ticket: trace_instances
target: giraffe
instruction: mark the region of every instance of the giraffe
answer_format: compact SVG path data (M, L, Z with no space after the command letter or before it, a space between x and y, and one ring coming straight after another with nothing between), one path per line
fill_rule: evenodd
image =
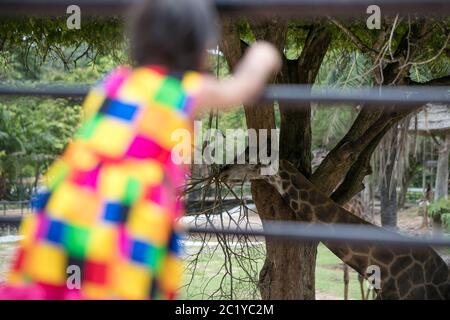
M413 248L402 247L382 248L369 244L350 244L346 243L338 244L329 243L325 241L324 245L345 263L349 265L361 275L367 277L366 271L369 266L374 265L379 266L381 273L381 289L376 289L377 299L450 299L450 281L449 268L441 257L430 247ZM260 175L261 165L227 165L220 171L219 180L226 181L235 178L254 180L259 179L264 180L274 187L295 214L301 215L308 221L312 223L329 224L343 224L368 225L388 234L392 232L378 227L351 213L334 202L326 195L319 190L291 164L285 160L280 160L278 174L267 176Z
M343 206L344 209L357 216L373 224L374 224L374 219L373 215L366 211L365 206L362 200L361 194L358 194L345 204ZM321 147L312 151L313 157L311 164L312 169L315 170L325 158L328 153L328 149ZM344 293L344 300L348 300L349 280L349 266L343 262L343 271ZM358 273L358 278L362 300L366 300L370 293L368 289L367 295L364 289L364 277Z
M366 210L365 205L362 199L361 194L355 196L343 206L344 209L353 214L359 217L372 224L375 224L375 220L371 211ZM343 263L343 270L344 274L343 278L344 282L344 300L348 300L349 280L349 268L347 264ZM360 274L358 274L358 278L361 295L363 300L367 300L369 296L371 289L367 289L367 293L364 289L364 277Z

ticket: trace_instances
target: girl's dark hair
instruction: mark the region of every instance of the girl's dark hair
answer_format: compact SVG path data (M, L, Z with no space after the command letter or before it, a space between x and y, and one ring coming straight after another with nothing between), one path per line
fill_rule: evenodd
M170 69L177 70L199 70L201 66L201 61L205 54L206 49L217 41L217 22L215 9L211 5L210 1L206 0L144 0L131 9L128 19L131 55L134 63L138 66L153 64L163 65Z

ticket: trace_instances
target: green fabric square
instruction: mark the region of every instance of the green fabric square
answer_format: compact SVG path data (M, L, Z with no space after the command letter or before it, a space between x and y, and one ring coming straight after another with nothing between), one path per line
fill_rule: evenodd
M83 125L81 127L78 132L77 137L83 140L87 140L92 137L92 136L100 121L102 120L103 116L98 114L94 116L85 121Z
M159 247L153 246L151 246L150 249L147 254L147 258L148 264L150 268L155 275L158 275L161 270L161 267L165 256L166 256L167 252L167 248L164 246Z
M178 79L171 78L167 78L163 83L161 87L155 96L155 101L157 102L171 107L180 108L181 104L184 99L184 95L181 84Z
M141 185L139 181L137 179L131 178L130 178L127 183L124 197L123 202L126 205L131 206L138 198L140 194L141 189Z
M86 254L88 242L90 234L89 229L81 227L73 226L68 226L64 236L64 243L67 250L70 256L78 258L84 258Z

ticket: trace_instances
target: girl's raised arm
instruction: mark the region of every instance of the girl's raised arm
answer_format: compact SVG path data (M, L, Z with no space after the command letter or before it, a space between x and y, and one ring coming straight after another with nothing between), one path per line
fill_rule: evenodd
M213 77L205 77L202 89L197 98L197 109L202 109L216 107L224 109L253 102L264 88L267 81L281 68L281 59L278 50L272 45L266 42L257 42L249 48L244 57L238 65L235 71L231 77L223 80L219 80Z

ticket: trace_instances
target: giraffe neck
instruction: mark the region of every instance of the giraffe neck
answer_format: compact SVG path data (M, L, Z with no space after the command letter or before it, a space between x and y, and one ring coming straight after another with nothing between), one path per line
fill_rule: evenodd
M355 245L345 244L339 245L324 243L327 247L345 263L349 265L363 276L367 277L366 273L369 266L376 266L380 268L381 274L381 289L377 291L379 298L386 299L450 299L450 280L448 267L439 255L430 247L417 249L405 248L378 248L373 245ZM383 232L389 233L391 232L375 226L361 218L352 214L335 203L318 189L287 161L281 161L278 175L262 177L277 190L293 211L307 221L317 223L327 223L364 224L371 225Z

